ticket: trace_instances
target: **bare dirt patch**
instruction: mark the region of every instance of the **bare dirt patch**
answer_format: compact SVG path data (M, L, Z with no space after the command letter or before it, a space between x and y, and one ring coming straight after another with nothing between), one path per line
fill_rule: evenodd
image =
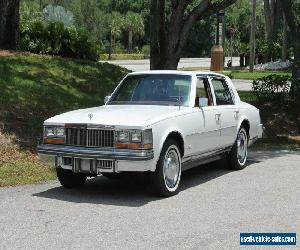
M0 50L0 57L14 56L23 55L30 55L30 53L25 51L21 51L7 50Z

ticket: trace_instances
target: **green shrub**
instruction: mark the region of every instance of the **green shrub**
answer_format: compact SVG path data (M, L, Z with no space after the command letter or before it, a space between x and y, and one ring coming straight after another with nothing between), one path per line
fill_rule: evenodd
M95 60L99 60L99 54L100 49L98 45L90 40L88 35L86 32L78 30L73 26L67 27L61 22L53 22L45 23L39 20L35 21L21 24L20 35L20 49L40 54L44 54L57 55L66 57L86 59Z
M286 99L286 98L289 94L291 83L291 76L273 75L275 74L264 77L263 77L253 81L253 89L254 93L259 101L269 101L271 102L276 101L278 102Z
M267 42L266 40L262 39L258 39L256 43L256 49L257 53L264 55L269 55L273 60L277 60L278 59L281 57L281 46L279 43L275 42Z
M150 58L150 45L144 45L142 48L142 52L145 56L145 58Z

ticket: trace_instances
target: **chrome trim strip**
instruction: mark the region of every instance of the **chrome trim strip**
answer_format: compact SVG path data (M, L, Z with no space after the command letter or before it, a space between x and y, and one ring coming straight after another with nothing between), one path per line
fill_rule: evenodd
M59 156L66 156L84 158L88 157L95 158L95 157L100 159L104 158L105 159L125 160L134 161L141 161L150 160L154 158L154 154L153 150L135 150L125 149L103 148L93 148L79 147L59 145L42 144L37 147L38 153L43 154Z
M209 156L218 155L218 154L226 152L230 150L233 145L234 144L228 144L223 147L219 148L216 148L209 150L203 152L198 154L189 155L183 158L182 163L184 163L191 160L196 160L200 158Z

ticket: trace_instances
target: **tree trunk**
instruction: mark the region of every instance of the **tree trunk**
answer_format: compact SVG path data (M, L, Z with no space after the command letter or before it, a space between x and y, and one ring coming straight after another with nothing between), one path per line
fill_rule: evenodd
M281 0L281 2L284 12L285 18L291 32L292 39L293 41L294 61L292 75L293 81L291 87L291 95L294 96L295 102L296 100L296 105L299 106L300 104L300 24L295 16L293 5L291 0ZM299 113L300 115L300 111L299 109Z
M279 30L279 25L282 18L282 8L280 0L264 0L264 13L265 21L266 35L266 39L268 43L272 43L276 41ZM271 53L268 53L266 56L267 61L271 61L272 57Z
M266 35L266 39L267 41L271 41L273 39L271 39L273 31L272 33L271 17L271 13L270 2L269 0L264 0L264 13L265 21Z
M129 52L132 52L133 48L133 33L131 29L129 30L128 39L128 48Z
M299 80L300 82L300 25L298 25L297 32L298 30L296 37L295 35L293 43L294 53L294 59L293 74L293 78Z
M165 1L155 0L151 0L151 21L150 19L151 27L150 37L151 43L150 58L150 66L151 70L158 69L162 69L166 66L164 66L164 61L166 60L165 49L165 39L166 35L165 26Z
M108 60L112 60L113 45L113 33L111 28L110 33L110 38L109 53Z
M0 48L7 49L15 49L17 48L19 33L19 0L0 0Z
M252 0L252 18L251 29L250 46L250 72L253 72L254 68L255 60L255 40L256 22L256 0Z
M284 63L287 59L287 27L285 15L283 15L283 22L282 39L282 60Z
M295 16L293 9L292 1L290 0L281 0L282 7L285 15L286 21L290 29L293 42L294 59L293 72L292 74L294 79L300 81L300 24Z

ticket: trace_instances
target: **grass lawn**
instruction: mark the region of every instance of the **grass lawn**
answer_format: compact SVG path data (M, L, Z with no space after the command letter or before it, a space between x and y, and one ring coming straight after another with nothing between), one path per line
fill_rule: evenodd
M15 134L20 145L35 144L37 138L41 136L43 121L51 116L79 108L84 108L102 105L105 95L110 94L118 82L127 72L127 70L113 65L94 62L39 55L18 55L12 56L0 57L0 128L3 127L5 132L11 134Z
M291 141L287 140L279 140L274 142L274 141L266 139L261 139L256 142L249 148L252 150L283 150L296 151L300 150L300 142Z
M232 79L236 79L251 80L255 80L259 78L265 77L269 75L276 75L287 76L285 75L291 76L292 74L291 72L283 71L258 71L250 72L247 70L237 70L227 71L228 70L222 72L222 73L228 76Z
M231 70L225 69L225 71L219 73L229 76L232 79L252 80L255 80L259 78L274 74L277 75L286 75L291 76L292 74L291 72L287 71L259 71L249 72L249 70ZM186 67L188 68L183 68L180 70L193 71L206 71L210 69L206 67Z
M0 187L43 182L43 181L55 179L56 175L54 168L45 165L39 161L37 156L34 152L38 140L42 135L42 124L45 119L57 114L76 109L103 105L103 100L105 95L110 94L121 79L127 72L127 70L113 65L81 60L67 59L56 57L36 55L10 55L8 56L0 56L0 169Z
M22 151L15 147L2 147L0 151L0 187L7 186L14 186L22 184L30 184L43 182L48 180L52 180L56 179L56 173L54 168L43 164L39 161L36 155L28 151Z

